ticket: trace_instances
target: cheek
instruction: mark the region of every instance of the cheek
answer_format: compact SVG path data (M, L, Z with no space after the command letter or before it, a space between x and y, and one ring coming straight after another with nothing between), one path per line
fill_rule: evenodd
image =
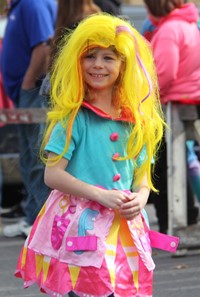
M113 73L115 73L115 76L118 77L120 73L121 68L120 65L118 65L113 69Z
M81 65L81 69L83 76L86 68L85 65L85 64L86 63L82 63Z
M81 66L82 72L86 72L86 71L89 67L89 61L85 60L83 60L81 64Z
M90 60L86 59L83 60L81 66L82 64L82 69L86 69L85 70L89 68L90 67L92 62Z
M82 78L85 80L87 77L87 70L86 65L82 65L82 69L81 67L82 71Z

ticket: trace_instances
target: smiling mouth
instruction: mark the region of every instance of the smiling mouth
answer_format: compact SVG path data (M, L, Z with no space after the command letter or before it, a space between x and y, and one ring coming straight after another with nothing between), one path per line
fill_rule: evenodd
M107 74L94 74L90 73L91 76L97 78L102 78L107 76Z

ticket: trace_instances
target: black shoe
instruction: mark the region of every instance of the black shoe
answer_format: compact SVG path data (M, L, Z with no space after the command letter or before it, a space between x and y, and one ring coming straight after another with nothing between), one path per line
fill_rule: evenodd
M8 212L2 213L1 215L2 221L6 223L6 222L9 223L9 222L12 223L17 222L22 219L23 219L25 215L20 205L19 205L12 207L12 209Z

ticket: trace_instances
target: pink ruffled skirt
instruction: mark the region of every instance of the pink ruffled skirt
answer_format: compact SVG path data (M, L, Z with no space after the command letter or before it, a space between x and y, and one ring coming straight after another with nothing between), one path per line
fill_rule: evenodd
M118 214L103 207L94 202L74 197L69 197L57 191L53 191L37 218L33 226L32 230L21 251L16 269L15 276L23 279L25 289L36 282L41 291L51 296L62 297L67 295L71 291L81 297L106 297L113 293L115 297L152 297L152 287L153 269L147 269L143 259L138 251L138 247L130 231L130 226L126 220L121 218ZM140 232L140 226L137 232ZM140 224L142 220L140 216Z

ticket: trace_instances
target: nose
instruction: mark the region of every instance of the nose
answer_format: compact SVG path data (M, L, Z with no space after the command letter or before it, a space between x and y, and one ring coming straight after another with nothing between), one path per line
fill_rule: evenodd
M95 61L94 62L94 66L97 68L103 68L103 59L100 57L96 57Z

